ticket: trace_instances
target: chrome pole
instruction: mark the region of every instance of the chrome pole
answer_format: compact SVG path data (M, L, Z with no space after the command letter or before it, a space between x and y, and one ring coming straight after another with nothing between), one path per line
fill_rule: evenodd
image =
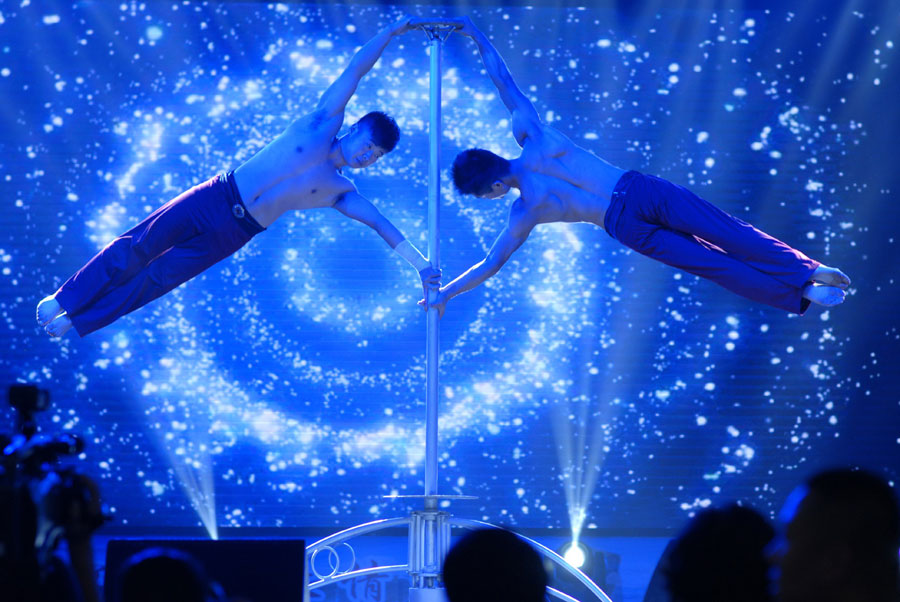
M428 228L428 257L432 266L437 270L440 266L439 241L440 161L441 118L441 78L442 38L433 31L430 36L430 104L429 141ZM427 315L426 354L426 419L425 442L425 496L436 496L438 492L438 411L439 397L438 393L439 317L437 308L429 308ZM426 497L426 509L436 509L436 499ZM435 301L436 292L429 292L429 301Z

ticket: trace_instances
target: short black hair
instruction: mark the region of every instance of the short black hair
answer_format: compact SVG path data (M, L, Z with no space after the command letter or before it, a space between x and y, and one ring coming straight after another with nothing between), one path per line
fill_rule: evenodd
M708 508L697 514L667 549L661 562L671 602L717 602L723 600L764 602L772 599L769 589L768 576L769 567L765 550L775 534L774 529L760 513L750 508L731 504L723 508Z
M393 151L400 137L400 130L395 120L384 112L378 111L373 111L368 113L358 120L357 125L364 125L368 127L371 134L372 141L387 152Z
M209 580L203 568L196 559L184 552L176 549L155 547L144 550L130 557L119 573L118 602L155 602L161 600L167 600L173 602L206 602L210 588Z
M493 183L508 175L510 171L510 162L503 158L487 150L474 148L459 153L455 158L452 169L452 174L455 187L462 194L483 194L489 191Z
M855 558L865 558L887 554L895 561L900 547L900 506L897 495L882 476L868 471L845 468L836 468L823 471L811 477L806 484L810 495L815 497L816 511L828 528L823 530L852 548Z
M480 529L466 534L451 548L444 562L442 573L448 602L543 602L548 582L548 577L539 554L526 542L510 531L499 529Z

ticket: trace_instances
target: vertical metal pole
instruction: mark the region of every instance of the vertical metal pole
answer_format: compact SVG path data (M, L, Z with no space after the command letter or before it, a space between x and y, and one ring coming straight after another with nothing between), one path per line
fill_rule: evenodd
M428 256L432 267L438 269L440 265L439 244L440 159L441 121L441 63L442 41L436 31L430 34L430 113L429 136L430 150L428 200ZM427 313L426 358L426 372L425 491L425 496L436 496L438 492L437 467L438 433L438 365L439 341L439 318L437 309L430 308ZM436 499L426 499L426 509L436 509ZM434 300L436 294L430 293L430 300Z

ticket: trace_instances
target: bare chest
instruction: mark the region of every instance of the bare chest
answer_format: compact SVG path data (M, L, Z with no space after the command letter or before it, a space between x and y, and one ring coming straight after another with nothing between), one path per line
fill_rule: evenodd
M294 122L276 138L235 171L235 175L238 187L245 201L253 202L271 189L277 186L284 180L306 175L307 179L322 179L322 174L317 171L323 164L328 163L328 157L333 141L332 128L313 121L314 116L309 116ZM329 171L334 174L333 166Z
M337 173L328 163L319 165L283 179L273 186L267 188L255 199L246 203L252 215L266 228L286 211L331 207L339 195L353 189L353 184L346 178Z

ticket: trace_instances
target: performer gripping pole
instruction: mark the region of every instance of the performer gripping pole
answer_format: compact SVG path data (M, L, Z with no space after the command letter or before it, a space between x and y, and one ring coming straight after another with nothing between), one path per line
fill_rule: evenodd
M442 44L453 31L461 25L457 22L431 22L421 27L428 37L430 53L429 183L428 188L428 255L432 270L439 272L439 236L440 222L439 217L440 195L440 141L442 136L441 107ZM429 496L437 496L438 396L439 315L436 310L427 312L426 357L426 438L425 485L426 507L436 506L437 499ZM429 294L434 296L436 291L432 290Z
M442 315L448 300L475 287L496 273L539 223L587 221L604 227L610 236L642 254L707 279L749 299L802 315L811 302L830 307L842 302L851 280L840 270L826 266L718 208L688 190L660 178L618 168L577 145L555 128L542 122L530 100L519 89L502 59L487 37L466 18L460 33L472 38L478 47L487 72L512 116L512 132L523 151L519 157L509 160L483 149L471 149L457 155L453 167L454 183L459 192L485 198L499 198L515 187L522 194L511 206L507 223L485 258L441 289L430 305Z
M344 136L336 138L344 121L345 107L363 76L372 68L392 38L413 28L407 15L372 38L356 53L344 71L322 95L313 111L293 121L283 133L235 170L215 177L187 191L160 207L132 229L116 238L51 295L37 305L37 319L49 335L62 336L73 327L82 337L145 305L237 251L287 211L330 207L374 229L389 245L415 267L421 278L425 293L439 282L439 273L385 216L342 174L342 168L360 169L370 166L395 147L400 133L393 119L381 112L370 112L352 126Z

